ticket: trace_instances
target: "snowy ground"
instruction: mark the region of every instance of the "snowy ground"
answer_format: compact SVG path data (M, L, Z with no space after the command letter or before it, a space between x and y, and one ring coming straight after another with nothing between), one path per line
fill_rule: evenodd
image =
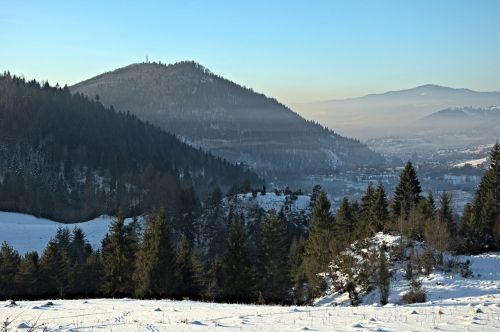
M58 227L68 227L70 231L75 227L80 227L84 232L90 244L95 248L100 247L102 240L109 229L112 218L107 216L102 216L86 222L71 224L64 224L24 214L7 212L0 212L0 243L6 241L21 254L31 251L36 251L41 254L49 241L55 234Z
M378 295L375 291L364 298L364 304L358 307L343 306L340 298L326 297L315 306L296 307L218 304L189 301L110 299L68 300L51 300L54 305L46 305L47 301L18 301L16 305L12 305L8 302L0 303L0 327L3 322L10 322L10 331L28 331L32 325L51 331L277 331L427 331L431 330L448 331L500 331L500 253L472 256L474 277L464 278L436 272L423 280L429 301L421 304L407 305L397 305L399 298L407 289L407 281L396 275L393 281L389 305L383 306L378 305Z
M26 331L33 325L52 331L234 331L295 331L299 330L316 331L425 331L429 330L452 331L491 331L500 330L500 296L495 295L482 296L440 301L416 305L400 306L388 305L383 307L375 306L345 307L292 307L218 304L184 301L144 301L125 299L102 299L53 301L53 306L43 306L47 301L19 302L15 306L0 307L0 322L8 320L12 331Z

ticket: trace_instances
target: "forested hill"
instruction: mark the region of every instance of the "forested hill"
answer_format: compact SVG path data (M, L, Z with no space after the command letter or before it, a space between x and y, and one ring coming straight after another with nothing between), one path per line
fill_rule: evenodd
M213 73L195 62L180 62L173 64L147 63L133 64L123 68L97 76L71 87L72 92L80 92L93 98L98 95L103 103L109 106L113 105L117 110L133 112L141 119L157 124L167 131L177 134L194 146L203 148L234 162L244 162L265 174L308 174L346 167L384 163L381 157L356 140L345 138L318 124L306 120L276 100L234 83Z
M80 94L72 95L67 87L61 88L22 79L6 73L0 76L0 210L19 211L63 221L81 221L105 213L115 213L119 208L129 215L150 211L153 207L165 206L173 210L177 209L179 200L189 201L186 196L194 196L192 185L197 193L205 193L217 186L227 188L236 183L240 184L247 180L254 183L259 181L255 174L235 165L184 144L174 136L152 125L141 122L136 116L118 112Z

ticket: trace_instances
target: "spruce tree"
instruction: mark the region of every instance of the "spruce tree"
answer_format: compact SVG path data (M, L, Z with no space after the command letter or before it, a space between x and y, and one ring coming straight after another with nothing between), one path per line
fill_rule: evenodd
M82 275L87 258L92 252L92 249L90 245L87 241L83 232L80 228L75 228L71 235L71 241L69 245L68 251L68 263L70 274L70 279L69 281L71 292L76 294L80 294L84 291L82 287L83 280Z
M144 238L139 251L135 275L137 280L136 295L143 298L158 297L168 297L174 295L176 288L176 276L175 253L171 241L171 231L164 208L151 214L148 219L148 224L144 233Z
M282 302L286 299L288 291L290 287L289 278L289 267L287 257L288 253L286 239L286 226L283 219L277 217L276 212L273 210L263 223L262 231L261 254L262 259L260 263L263 270L258 287L266 301L274 303Z
M119 213L110 226L110 230L103 241L102 250L103 272L103 280L102 291L109 296L126 295L131 295L134 289L133 272L133 268L135 264L135 253L131 253L130 234L127 234L124 215Z
M207 284L207 272L205 264L201 250L198 246L194 246L191 251L191 263L193 276L192 281L192 288L191 292L195 298L200 298L206 288Z
M80 275L81 280L79 284L80 288L81 294L85 296L93 296L100 295L100 287L102 283L103 277L103 267L102 262L101 255L100 251L93 251L87 257Z
M414 212L421 197L421 187L415 170L411 162L409 160L404 169L401 173L399 182L396 187L392 204L392 214L399 224L399 229L401 233L410 233L414 232Z
M61 248L53 238L48 244L40 260L40 268L43 292L49 295L53 295L57 294L60 298L64 297L68 287L68 267L66 257Z
M15 281L17 285L20 292L21 293L34 296L38 295L40 290L39 289L40 285L39 283L40 279L39 264L39 257L38 252L34 251L25 254L21 261L19 265L18 271L15 277Z
M301 235L298 239L294 238L291 244L290 249L289 257L290 271L290 279L293 291L292 294L293 295L292 302L297 305L303 304L307 299L307 293L305 287L307 280L304 268L303 262L305 241Z
M333 233L334 219L330 212L330 203L325 192L321 191L316 201L312 211L311 222L308 238L305 245L305 249L304 264L307 277L309 284L309 291L313 297L319 295L324 288L324 278L318 274L328 272L328 268L329 264L333 258Z
M480 253L485 251L498 250L500 247L500 143L497 141L492 148L490 154L490 164L481 181L471 206L471 215L463 219L462 231L467 240L469 250L473 253Z
M357 227L356 234L356 239L363 239L373 234L374 230L373 226L376 222L375 209L375 192L371 183L369 183L365 193L362 197L361 200L360 215Z
M233 218L229 228L226 253L223 260L224 280L224 295L227 300L233 302L245 302L250 300L253 289L253 279L251 267L251 262L248 255L247 242L246 244L247 236L243 221L238 218Z
M208 269L206 277L206 285L202 293L202 297L204 300L215 301L220 300L223 294L223 290L222 289L223 285L224 271L223 264L220 258L216 255L213 259Z
M457 229L455 221L453 207L452 208L451 195L447 192L443 192L440 197L440 206L437 212L437 216L441 222L445 224L452 238L457 235Z
M194 287L193 289L194 280L193 282L194 274L191 258L191 250L189 242L187 236L182 235L177 248L175 264L176 270L176 290L175 295L178 297L183 297L192 298L198 296L194 291L193 293Z
M383 230L387 223L389 218L388 204L387 197L384 186L380 182L376 188L374 199L374 211L375 221L372 227L373 227L374 232L379 232Z
M376 279L380 294L380 304L383 305L387 304L389 296L390 290L390 278L389 263L387 259L386 254L385 246L382 246L379 250L379 258L376 275Z
M340 246L344 247L353 241L354 236L353 235L356 226L355 221L353 214L352 208L347 197L344 197L342 200L335 216L335 238L336 242L338 242Z
M7 242L3 242L1 246L0 253L0 297L2 297L14 295L15 291L15 278L18 271L19 266L21 259L19 255Z

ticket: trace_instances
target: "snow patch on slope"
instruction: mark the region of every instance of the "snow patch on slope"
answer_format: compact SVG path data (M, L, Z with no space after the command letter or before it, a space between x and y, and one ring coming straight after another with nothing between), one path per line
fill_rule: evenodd
M468 260L471 262L470 269L474 275L465 278L459 273L448 272L437 268L427 276L420 274L417 278L421 283L426 292L427 303L433 303L440 301L458 302L477 297L500 297L500 252L491 253L473 256L469 255L460 255L454 256L449 253L444 253L444 260L454 260L464 262ZM360 248L359 242L352 245L345 253L351 256L359 263L363 262L369 253L377 253L382 245L385 245L387 257L391 256L392 263L390 269L392 273L388 306L400 304L402 295L409 291L409 281L405 276L405 267L408 261L406 257L409 250L413 250L413 255L421 255L426 248L425 243L415 242L406 245L406 252L402 260L398 260L390 253L400 245L401 236L381 233L377 233ZM323 296L314 301L315 306L350 306L350 301L347 292L335 290L335 283L330 282L330 287ZM362 304L379 306L380 294L376 288L365 293L360 293ZM341 282L346 277L333 268L332 276Z
M108 230L113 219L109 216L101 216L89 221L71 224L66 224L42 218L37 218L31 215L9 212L0 212L0 242L6 241L16 250L21 254L31 251L36 251L41 254L49 241L55 235L56 231L59 227L67 227L70 231L77 227L81 228L84 232L90 244L95 249L101 246L101 242ZM127 219L126 222L129 222L133 219Z

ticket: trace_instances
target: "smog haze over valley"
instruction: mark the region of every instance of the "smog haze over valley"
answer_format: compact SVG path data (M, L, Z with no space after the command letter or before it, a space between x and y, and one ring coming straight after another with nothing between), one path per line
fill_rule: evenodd
M0 307L1 331L148 330L321 330L398 330L411 328L454 330L491 330L500 328L500 209L500 1L491 0L395 1L181 1L0 1L0 243L0 299L9 301ZM343 312L344 306L357 306L365 319L358 322L357 311ZM432 318L403 317L410 309ZM287 312L294 319L279 318Z

